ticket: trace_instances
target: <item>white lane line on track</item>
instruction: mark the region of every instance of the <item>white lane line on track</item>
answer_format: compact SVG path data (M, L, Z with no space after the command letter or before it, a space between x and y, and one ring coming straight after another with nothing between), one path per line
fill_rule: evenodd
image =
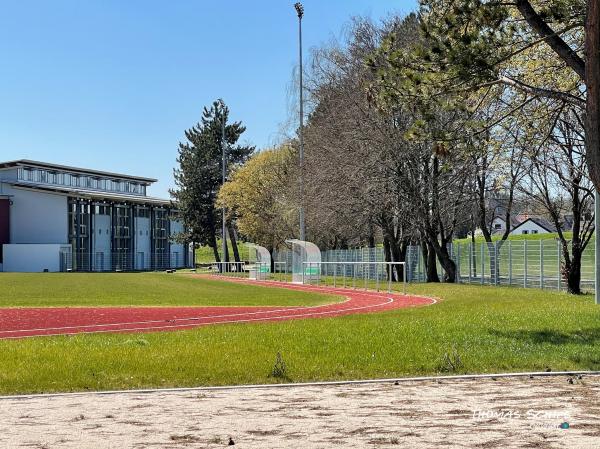
M166 329L172 329L186 327L198 327L206 325L219 324L241 323L259 321L265 321L276 320L286 318L308 317L331 314L343 312L368 309L377 307L381 307L394 302L394 298L387 298L388 300L383 303L350 308L319 312L311 312L303 314L283 315L272 317L265 317L231 320L227 320L202 323L198 323L196 326L192 324L185 324L145 327L116 329L89 331L85 331L66 333L47 334L27 336L2 337L1 339L13 339L37 337L57 336L62 335L90 334L97 333L111 333L127 331ZM97 326L102 327L104 325L95 325L85 326L73 327L80 329ZM54 330L52 327L45 330ZM131 324L144 324L142 322Z
M111 323L99 324L86 324L67 326L7 330L0 331L0 335L10 333L19 332L23 333L28 332L55 330L77 329L86 328L116 326L120 326L146 324L170 322L199 320L213 318L224 318L240 316L265 314L269 313L290 312L301 310L324 308L325 307L334 307L341 304L346 304L353 299L347 295L344 301L337 303L324 304L315 306L307 306L262 310L251 312L242 312L229 314L202 316L194 316L179 318L153 320L135 321ZM360 295L372 298L383 298L388 299L388 297L370 292L361 292ZM343 293L348 294L348 290L336 289L327 289L325 293ZM299 291L315 291L314 288L290 288L288 289ZM322 292L324 290L317 290Z
M351 299L349 296L344 301L337 303L327 304L315 306L311 306L295 307L276 309L263 310L251 312L242 312L230 314L200 316L196 316L177 318L167 318L156 320L150 320L127 322L123 322L99 324L86 324L70 326L57 327L35 328L26 329L4 330L0 331L0 334L19 332L29 332L47 330L53 330L74 329L96 327L131 325L146 324L182 321L190 321L214 318L222 318L240 316L285 312L327 307L348 303Z
M151 326L140 327L70 332L64 332L49 334L25 336L16 336L0 337L0 339L15 339L42 336L72 335L79 334L104 333L145 330L168 329L187 327L196 327L213 324L241 323L245 322L274 320L286 318L317 316L349 311L362 310L374 307L380 307L394 302L394 296L387 296L367 291L357 292L351 291L359 296L365 296L369 298L386 299L387 301L383 303L350 308L336 309L330 311L265 317L245 319L215 321L195 323L191 323L175 325ZM352 298L346 295L346 300L340 303L311 306L278 309L230 314L195 317L127 322L57 327L9 330L0 331L0 334L50 331L83 329L138 325L180 321L198 321L216 318L227 318L231 317L295 311L330 307L350 302ZM315 287L303 288L281 286L292 290L347 294L349 289L333 288L324 289ZM433 298L418 297L431 301L431 306L438 301ZM408 295L395 295L405 297Z

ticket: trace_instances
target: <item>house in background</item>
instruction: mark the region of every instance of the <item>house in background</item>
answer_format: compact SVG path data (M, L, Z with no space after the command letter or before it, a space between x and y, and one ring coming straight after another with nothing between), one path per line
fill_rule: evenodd
M0 271L107 271L152 270L187 267L193 265L193 254L190 245L175 241L175 236L183 230L176 210L167 199L154 198L147 195L147 188L156 181L155 179L27 160L0 163Z
M515 226L511 229L510 235L517 235L540 234L553 233L557 232L556 227L549 221L543 218L537 217L517 217L516 220L519 221L519 218L525 218Z

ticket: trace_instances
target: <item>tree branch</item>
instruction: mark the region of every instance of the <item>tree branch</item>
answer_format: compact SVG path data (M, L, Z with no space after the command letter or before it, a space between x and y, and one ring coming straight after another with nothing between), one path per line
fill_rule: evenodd
M564 40L555 33L552 29L535 10L532 6L529 0L517 0L515 5L525 20L540 37L547 37L546 42L554 51L581 79L585 81L585 62Z

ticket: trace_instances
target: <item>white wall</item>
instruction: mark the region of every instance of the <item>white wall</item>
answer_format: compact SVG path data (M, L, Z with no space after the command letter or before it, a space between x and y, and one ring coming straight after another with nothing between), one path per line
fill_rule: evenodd
M135 255L135 259L134 269L139 270L150 269L151 265L151 243L150 226L151 228L150 218L140 217L135 217L134 227L135 231L134 241Z
M520 235L524 234L524 231L527 231L527 234L535 234L533 233L542 234L546 234L549 232L534 222L530 220L520 225L518 228L511 231L510 235ZM536 230L538 232L532 232Z
M3 272L41 272L45 269L51 272L56 272L60 271L60 254L61 250L71 252L71 245L49 244L4 244L3 249L4 255Z
M111 217L108 215L93 215L93 240L92 244L93 254L92 259L93 269L96 271L104 271L111 270Z
M10 209L10 242L14 244L68 244L68 211L67 196L63 195L29 190L12 187L4 184L4 194L13 195L11 199L13 203Z
M497 233L502 233L505 231L506 227L506 223L503 219L499 217L495 217L492 222L491 226L491 230L492 234ZM500 227L496 229L496 225L500 225Z

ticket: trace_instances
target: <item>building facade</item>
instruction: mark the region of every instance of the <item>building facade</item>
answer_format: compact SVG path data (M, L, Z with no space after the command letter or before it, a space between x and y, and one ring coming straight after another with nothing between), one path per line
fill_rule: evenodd
M177 212L168 200L147 196L147 189L156 179L72 167L27 160L0 163L0 271L116 271L159 270L193 266L193 255L190 245L177 241L177 235L183 231Z

